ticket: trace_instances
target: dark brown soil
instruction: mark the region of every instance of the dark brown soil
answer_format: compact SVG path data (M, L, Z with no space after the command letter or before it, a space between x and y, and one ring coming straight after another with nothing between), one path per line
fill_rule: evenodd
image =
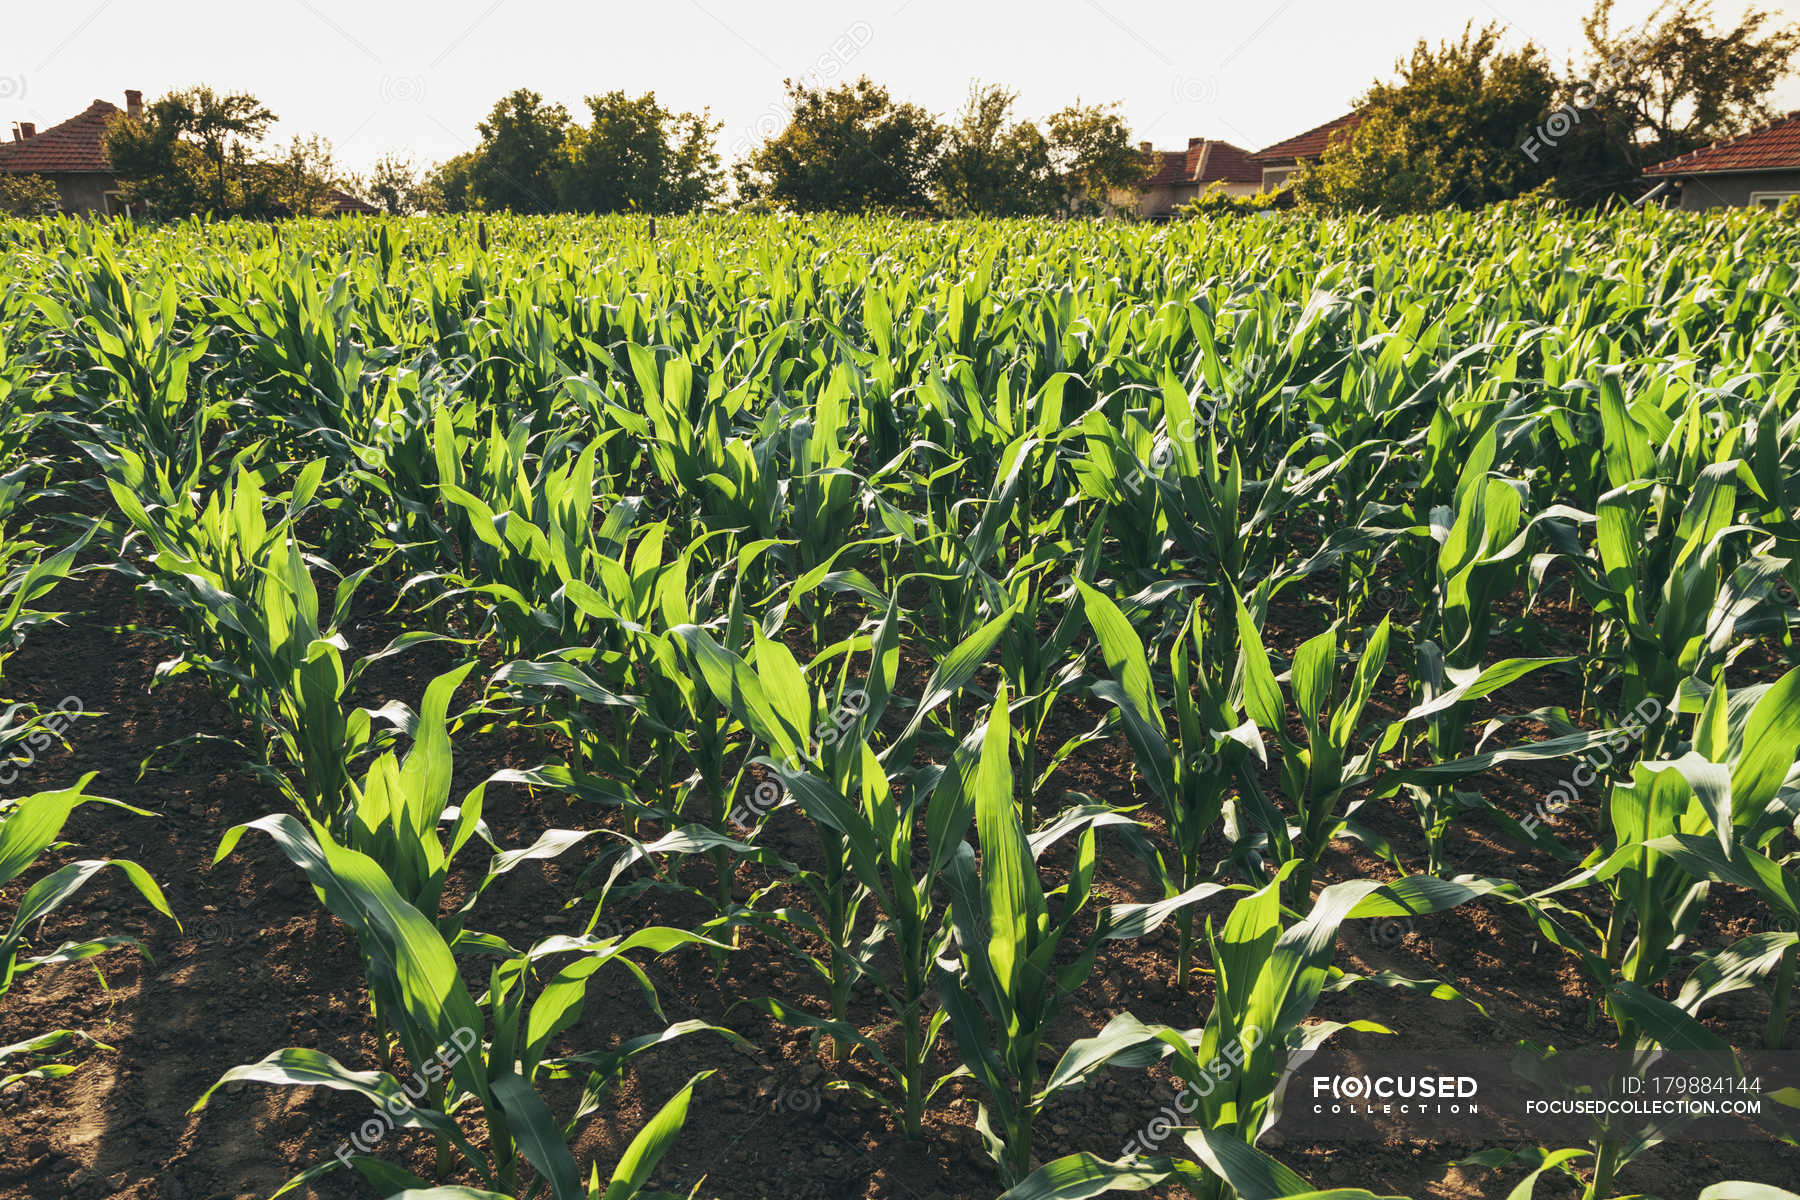
M226 828L286 807L244 767L245 753L218 740L146 757L195 733L251 738L197 674L152 681L169 648L150 632L159 617L113 576L89 576L59 593L65 623L38 631L7 667L11 698L53 703L72 694L97 711L70 729L71 751L45 754L19 787L55 787L95 770L91 791L155 811L153 818L90 807L72 819L60 860L102 856L137 859L160 880L183 928L156 917L126 888L105 876L39 931L38 946L108 930L142 937L150 959L119 951L86 964L30 972L0 1004L0 1044L68 1025L110 1046L77 1052L82 1067L66 1079L25 1083L0 1096L0 1196L185 1200L268 1196L301 1169L328 1159L369 1114L362 1100L319 1089L230 1086L196 1115L188 1110L226 1070L286 1046L316 1047L361 1070L378 1065L357 949L282 855L255 835L217 867L212 853ZM655 1178L660 1187L730 1200L783 1197L987 1200L1001 1190L973 1127L973 1091L953 1083L937 1098L924 1142L908 1142L880 1106L832 1083L875 1080L859 1059L842 1068L802 1030L784 1029L738 1001L774 995L823 1011L817 979L771 938L752 931L722 965L693 948L648 963L669 1020L697 1017L740 1032L748 1049L702 1032L642 1056L620 1095L583 1133L577 1157L607 1169L645 1119L698 1070L717 1072L699 1086L687 1126ZM1340 1034L1351 1047L1509 1052L1521 1038L1571 1047L1605 1042L1589 1024L1593 994L1570 957L1544 941L1515 908L1484 902L1414 922L1377 943L1363 922L1343 934L1337 962L1344 970L1442 977L1479 1006L1364 986L1320 1002L1319 1018L1376 1017L1398 1035ZM1387 1194L1455 1198L1503 1196L1519 1174L1448 1165L1488 1143L1305 1145L1273 1138L1265 1146L1318 1186L1362 1186ZM1107 950L1048 1040L1057 1051L1122 1011L1185 1028L1202 1025L1212 1000L1205 976L1178 990L1171 932ZM1041 1158L1087 1149L1109 1159L1176 1094L1165 1073L1109 1072L1095 1087L1056 1098L1037 1125ZM1652 1150L1623 1172L1621 1190L1683 1200L1723 1177L1791 1184L1800 1173L1800 1154L1771 1140L1715 1146L1669 1143ZM559 861L517 870L482 897L473 926L521 940L582 929L590 910L564 906L601 848L596 838ZM549 827L620 827L615 815L515 786L490 786L485 813L501 845L518 847ZM662 1026L623 970L597 977L582 1021L562 1039L569 1048L598 1048ZM1452 841L1452 868L1542 885L1566 870L1552 858L1525 854L1472 821ZM1115 738L1080 751L1053 784L1117 803L1137 800L1128 750ZM544 757L523 732L470 730L458 737L458 795L500 768L533 766ZM710 916L697 900L646 890L604 914L600 931L659 922L688 927ZM1560 776L1545 768L1485 777L1489 802L1521 817ZM367 698L417 701L425 680L449 661L426 650L373 680ZM1411 863L1423 852L1411 810L1396 797L1370 802L1363 815ZM1750 990L1719 1004L1710 1023L1740 1047L1756 1044L1767 1002ZM1340 841L1322 866L1319 882L1394 874L1380 859ZM1708 945L1748 932L1750 904L1715 893ZM1505 697L1512 711L1561 702L1576 689L1544 674ZM1100 710L1071 698L1060 702L1048 745L1092 726ZM417 1135L389 1134L379 1153L424 1172L430 1151ZM1142 874L1118 856L1106 878L1112 899L1145 899ZM1315 616L1299 597L1271 620L1283 645ZM782 854L805 856L811 833L777 823L768 834ZM367 1195L359 1181L333 1174L300 1195ZM879 1037L886 1017L873 996L858 996L854 1017ZM1579 807L1552 822L1559 838L1586 846ZM690 882L706 885L711 867L696 861ZM1546 1177L1539 1196L1570 1194ZM0 898L0 912L17 900L17 883Z

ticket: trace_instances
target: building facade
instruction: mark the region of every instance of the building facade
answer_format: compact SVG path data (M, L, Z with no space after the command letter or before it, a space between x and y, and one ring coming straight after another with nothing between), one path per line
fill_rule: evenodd
M1800 200L1800 109L1762 127L1647 168L1645 177L1674 191L1677 205L1686 210L1754 206L1776 208L1790 200Z

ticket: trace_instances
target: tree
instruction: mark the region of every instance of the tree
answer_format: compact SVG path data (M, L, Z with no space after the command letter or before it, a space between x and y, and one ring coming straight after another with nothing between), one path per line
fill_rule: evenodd
M887 90L864 78L827 89L790 81L786 84L792 115L785 129L751 153L738 170L738 189L743 200L766 202L802 211L923 210L929 208L931 171L943 132L934 116L912 103L895 104Z
M562 147L569 134L569 115L561 105L547 104L537 92L519 88L496 103L487 120L478 125L482 140L469 163L469 194L478 208L536 214L555 211L556 175Z
M1423 211L1451 206L1471 208L1515 197L1542 185L1549 179L1551 166L1521 150L1558 97L1559 84L1542 50L1531 43L1513 51L1501 48L1499 26L1469 26L1459 41L1434 48L1420 40L1409 59L1396 64L1398 82L1376 82L1357 104L1362 118L1353 135L1332 145L1295 180L1295 195L1305 204L1335 208L1365 208L1391 212Z
M555 186L564 209L592 213L631 211L650 213L696 212L716 191L720 163L712 142L720 126L705 113L676 113L659 105L652 92L634 99L617 90L587 100L593 124L573 129L564 142Z
M349 182L351 192L390 215L408 215L429 209L424 196L425 182L410 157L390 151L378 158L367 174L353 177Z
M475 206L472 191L472 177L475 158L475 152L466 152L437 165L427 172L421 181L417 197L418 207L428 213L452 213L469 211Z
M60 199L55 183L39 175L0 172L0 216L25 217L45 215L59 211Z
M170 93L152 104L141 119L121 116L109 127L106 144L108 159L121 180L127 199L148 201L159 213L174 214L208 211L221 216L244 211L248 176L262 137L277 118L252 95L218 92L205 85Z
M334 190L337 184L334 150L330 142L318 134L303 138L294 136L283 155L254 162L248 170L243 212L246 216L266 218L324 215L332 210Z
M1061 178L1070 210L1091 215L1105 210L1116 193L1137 193L1147 173L1145 159L1133 143L1130 130L1115 106L1083 105L1079 101L1049 117L1048 128L1052 163Z
M1052 162L1050 143L1034 123L1010 120L1017 94L998 85L984 85L974 84L956 122L948 129L933 175L940 206L947 214L1001 216L1045 214L1056 211L1062 203L1062 187Z
M1641 169L1743 131L1775 115L1767 99L1800 50L1800 25L1771 27L1768 13L1751 8L1731 29L1716 30L1708 0L1669 0L1638 25L1614 30L1612 0L1598 0L1583 25L1588 47L1584 66L1572 66L1562 94L1561 121L1546 124L1536 141L1556 167L1560 194L1589 200L1636 189Z

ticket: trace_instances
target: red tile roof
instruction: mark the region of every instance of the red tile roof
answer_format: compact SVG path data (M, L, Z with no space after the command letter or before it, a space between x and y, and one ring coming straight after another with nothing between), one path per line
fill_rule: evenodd
M1664 176L1774 170L1800 170L1800 109L1763 126L1647 168L1644 174Z
M78 115L22 141L0 142L0 171L45 174L107 172L110 168L105 155L104 140L108 126L123 111L105 100L96 100Z
M1186 153L1181 151L1160 151L1150 150L1142 153L1149 174L1145 178L1143 186L1149 187L1162 186L1183 181L1186 176Z
M1261 170L1249 162L1249 153L1234 145L1221 141L1192 137L1186 151L1147 151L1143 157L1151 171L1143 186L1163 186L1181 183L1207 184L1216 181L1244 183L1261 183Z
M1230 143L1216 140L1197 140L1198 144L1189 146L1188 163L1190 177L1202 184L1219 181L1260 185L1262 178L1261 167L1251 161L1249 152Z
M333 187L329 190L328 197L331 203L330 213L337 216L352 215L371 215L378 214L380 210L364 201Z
M1338 135L1354 130L1363 119L1360 111L1353 111L1333 120L1249 155L1251 161L1259 163L1273 163L1295 161L1319 157Z

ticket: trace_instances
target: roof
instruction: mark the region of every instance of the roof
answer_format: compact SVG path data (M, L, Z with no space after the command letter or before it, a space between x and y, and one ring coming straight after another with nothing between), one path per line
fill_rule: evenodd
M1149 150L1143 156L1149 173L1144 181L1144 186L1166 185L1183 181L1186 177L1186 151L1161 151Z
M1216 182L1260 184L1262 179L1261 167L1252 162L1249 152L1228 142L1196 139L1197 144L1191 144L1188 154L1189 176L1199 183Z
M1251 161L1259 163L1294 161L1319 157L1338 135L1353 130L1362 122L1361 111L1353 111L1249 155Z
M377 215L380 210L364 201L338 189L333 188L328 191L331 214L339 216L350 215Z
M1261 169L1250 163L1248 153L1239 147L1223 141L1194 137L1185 151L1146 151L1144 157L1150 172L1144 186L1153 186L1189 183L1207 184L1216 181L1244 183L1261 183Z
M108 126L123 111L105 100L95 100L85 111L70 119L40 132L30 139L0 142L0 170L15 173L99 173L111 170L103 147Z
M1649 167L1645 171L1645 175L1664 176L1781 170L1800 170L1800 109L1766 125Z

